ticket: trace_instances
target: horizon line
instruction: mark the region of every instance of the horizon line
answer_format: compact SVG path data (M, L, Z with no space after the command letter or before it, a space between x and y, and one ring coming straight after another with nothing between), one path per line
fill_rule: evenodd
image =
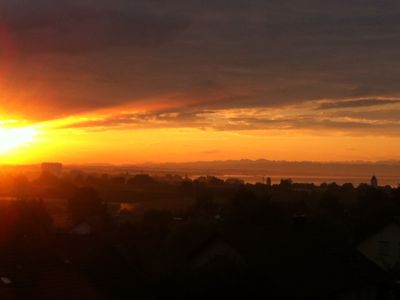
M114 167L123 166L135 166L152 165L185 164L208 163L216 163L239 162L258 162L293 163L327 164L400 164L400 160L332 160L328 160L324 161L316 160L317 161L309 160L276 160L261 158L255 159L251 159L243 158L241 159L217 160L204 160L182 161L183 162L173 161L157 162L151 161L137 162L115 163L98 162L74 163L52 160L30 163L16 163L12 164L4 163L0 163L0 167L9 166L21 167L26 166L36 166L40 165L44 163L60 163L66 166L116 166Z

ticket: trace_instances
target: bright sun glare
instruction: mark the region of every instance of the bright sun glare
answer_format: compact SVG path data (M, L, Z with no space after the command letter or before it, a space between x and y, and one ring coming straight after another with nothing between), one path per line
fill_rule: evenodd
M28 144L34 141L37 132L36 128L29 127L17 128L12 128L0 127L0 154L8 152L14 149Z

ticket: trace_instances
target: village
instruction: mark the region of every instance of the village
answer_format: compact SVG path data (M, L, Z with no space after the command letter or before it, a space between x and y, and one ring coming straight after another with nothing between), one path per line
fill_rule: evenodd
M0 203L0 294L4 300L14 294L27 299L62 297L66 293L82 298L101 299L117 296L144 299L172 298L179 299L213 297L217 296L244 299L258 295L280 299L392 299L400 292L398 284L400 277L400 189L379 185L377 177L373 176L369 182L355 187L351 184L299 184L283 178L279 184L265 183L249 184L234 178L225 180L208 176L192 179L171 175L153 177L146 174L112 176L104 174L87 174L83 172L64 172L59 165L44 165L41 176L32 181L20 175L10 178L1 177L0 188L3 199Z

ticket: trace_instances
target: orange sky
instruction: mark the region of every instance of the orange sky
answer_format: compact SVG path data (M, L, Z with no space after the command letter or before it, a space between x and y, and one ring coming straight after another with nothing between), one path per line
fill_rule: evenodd
M368 128L331 128L332 121L326 116L320 116L321 121L311 126L309 120L300 128L303 116L309 108L307 104L300 107L292 107L269 110L233 110L208 113L200 118L183 121L176 115L161 118L158 114L138 113L135 120L133 116L121 118L119 108L115 114L95 115L83 115L45 122L22 125L21 131L10 132L8 138L21 136L9 150L0 154L0 163L35 163L48 160L69 163L129 163L240 159L244 158L253 159L264 158L274 160L311 160L316 161L385 160L400 159L400 138L388 128L379 129L377 125L373 131ZM16 125L6 123L3 135ZM250 115L260 120L255 124L248 120ZM0 142L0 151L2 144L7 146L8 141ZM275 116L272 121L266 116ZM139 123L144 117L146 122ZM327 126L323 123L330 120ZM318 119L315 115L312 120ZM33 131L34 136L29 138Z

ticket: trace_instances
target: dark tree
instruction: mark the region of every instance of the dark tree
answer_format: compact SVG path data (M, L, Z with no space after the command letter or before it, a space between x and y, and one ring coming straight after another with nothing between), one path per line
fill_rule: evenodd
M97 193L93 188L87 187L77 189L74 196L69 199L68 204L68 208L70 220L75 223L81 222L91 217L95 217L104 216L106 209L105 205Z
M154 178L147 174L139 174L134 176L128 180L128 184L138 186L146 186L156 184L156 182L154 179Z

